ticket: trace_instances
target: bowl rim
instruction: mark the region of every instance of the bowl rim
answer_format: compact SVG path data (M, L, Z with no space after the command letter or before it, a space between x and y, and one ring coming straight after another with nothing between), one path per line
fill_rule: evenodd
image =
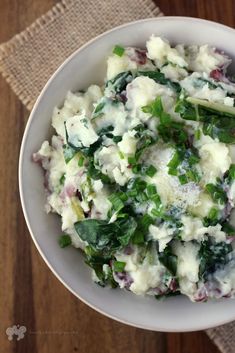
M112 28L104 32L93 38L74 51L71 55L66 58L50 77L44 86L36 100L31 111L27 122L24 131L21 143L18 166L18 182L21 205L26 224L32 239L38 251L46 264L59 281L75 296L84 303L97 312L121 323L126 325L147 330L165 332L190 332L208 329L217 326L223 325L235 319L235 317L224 320L217 321L215 324L207 325L196 325L192 327L185 328L185 331L180 331L176 328L170 331L165 328L155 328L150 325L135 324L127 319L122 319L113 314L107 313L87 300L78 293L73 290L58 274L44 254L36 238L33 233L25 206L25 201L23 189L23 165L25 146L30 126L34 118L34 114L42 98L48 87L60 71L79 53L91 45L97 40L115 31L149 21L179 21L204 23L217 28L230 32L235 35L235 29L223 24L213 21L193 17L183 16L161 16L157 17L152 17L129 22L123 24Z

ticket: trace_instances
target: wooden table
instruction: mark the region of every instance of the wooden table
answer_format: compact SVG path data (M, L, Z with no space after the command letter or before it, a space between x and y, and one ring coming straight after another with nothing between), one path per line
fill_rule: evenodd
M147 352L166 353L217 353L217 349L203 332L174 334L150 332L126 326L105 317L91 309L74 297L54 276L43 261L30 238L21 210L18 192L17 170L19 150L24 127L28 117L28 113L16 97L4 80L0 76L0 135L1 139L0 156L0 198L1 202L0 223L0 353L7 353L48 353L63 353L68 352L91 353L127 353ZM235 0L156 0L165 15L178 15L199 17L214 20L235 27ZM57 1L49 0L0 0L0 42L6 41L16 33L22 30L50 8ZM9 342L5 333L6 328L16 324L25 325L29 331L24 340Z

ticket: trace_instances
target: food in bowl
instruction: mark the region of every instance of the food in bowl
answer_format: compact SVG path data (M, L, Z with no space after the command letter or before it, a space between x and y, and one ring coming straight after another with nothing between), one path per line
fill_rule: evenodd
M206 45L178 45L173 47L164 39L153 35L146 43L147 50L116 45L107 60L107 73L104 86L92 85L85 92L68 93L62 108L55 108L52 118L52 125L56 132L50 143L45 141L39 151L34 154L34 160L41 163L45 171L45 184L47 195L46 211L61 215L63 235L59 239L61 247L72 245L83 250L86 262L93 270L93 279L102 286L121 287L129 290L138 295L153 295L157 298L180 294L184 294L193 301L204 301L210 298L233 297L235 292L235 264L233 246L235 232L231 220L235 197L235 161L234 154L235 132L235 86L226 75L226 70L231 61L224 53Z

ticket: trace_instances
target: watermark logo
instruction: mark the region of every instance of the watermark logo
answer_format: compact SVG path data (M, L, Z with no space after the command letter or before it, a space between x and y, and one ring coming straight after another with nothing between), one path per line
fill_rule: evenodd
M27 330L25 326L15 325L11 326L13 327L8 327L6 330L6 335L8 336L8 340L11 341L13 340L14 336L16 336L16 340L18 341L24 338L25 334Z

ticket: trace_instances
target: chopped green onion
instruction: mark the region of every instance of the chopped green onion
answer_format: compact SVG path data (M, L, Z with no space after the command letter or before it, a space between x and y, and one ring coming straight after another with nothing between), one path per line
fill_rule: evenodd
M160 116L160 120L161 124L166 125L166 126L170 124L171 122L171 118L170 114L166 113L167 112L162 112Z
M187 171L186 174L188 180L194 182L199 182L201 178L200 177L197 171L192 169L191 169Z
M127 197L126 193L122 192L119 192L118 195L123 202L127 201L128 199L128 195Z
M167 165L169 169L168 172L168 174L175 175L177 175L177 167L179 166L181 159L180 161L180 157L178 151L176 151L174 155Z
M82 156L81 156L78 161L78 166L81 167L82 167L84 163L84 159L86 159Z
M143 230L148 230L149 227L152 223L153 225L153 220L151 216L147 214L144 214L140 220L140 224L141 228L145 229Z
M145 173L146 173L147 176L152 177L156 174L157 170L153 165L150 165L147 169Z
M111 203L113 208L116 212L118 212L124 207L124 203L123 202L118 194L113 194L109 196L108 199Z
M179 131L178 132L178 136L177 134L178 142L183 143L185 143L186 142L188 138L187 133L183 130Z
M220 186L210 183L205 186L206 190L211 196L213 200L220 203L221 204L225 204L227 200L227 196L225 191Z
M162 214L162 207L158 208L155 208L151 210L151 214L156 217L160 217Z
M63 174L60 179L59 181L61 185L63 185L65 180L65 174Z
M136 195L136 200L139 202L144 202L148 200L148 198L146 194L147 193L141 192Z
M213 226L217 224L219 217L219 211L216 207L212 207L209 212L207 218L206 216L203 220L203 223L205 227Z
M152 106L150 105L146 105L148 106L144 106L140 109L145 113L152 114Z
M65 234L63 235L61 235L59 239L59 244L61 248L64 248L70 245L71 245L72 241L70 236Z
M121 57L122 57L125 51L125 50L122 46L116 45L113 50L113 53L118 56Z
M128 163L132 165L136 164L137 161L136 160L135 156L129 156L128 159Z
M132 167L132 171L135 175L136 174L140 173L141 169L141 165L139 164L137 164Z
M124 154L120 151L118 152L120 159L124 159L125 158Z
M200 140L201 134L201 130L199 129L198 128L195 132L195 138L196 140Z
M161 205L161 200L159 195L157 194L156 194L152 196L151 199L155 204L157 206Z
M190 165L196 164L200 161L200 157L199 157L194 154L193 154L189 157L188 161Z
M188 182L187 177L185 174L181 174L183 175L179 175L178 178L179 180L181 185L183 185L187 183Z
M168 174L170 175L177 176L177 169L173 168L169 168L168 170Z
M130 184L128 188L134 190L132 189L136 189L139 192L144 191L146 189L147 185L146 181L143 180L139 178L135 178L137 179L132 179L130 180Z
M131 190L127 191L128 198L129 197L133 197L137 196L138 192L136 189Z
M126 263L124 262L118 261L114 261L113 264L113 268L115 272L123 272L125 268Z
M147 185L147 193L149 197L153 197L152 196L157 194L157 190L155 185L154 184L151 184Z
M208 217L208 218L212 220L214 220L218 219L218 209L214 207L213 206L209 212Z
M144 234L140 231L136 231L133 236L132 239L132 243L136 245L144 244L145 243L145 239Z

